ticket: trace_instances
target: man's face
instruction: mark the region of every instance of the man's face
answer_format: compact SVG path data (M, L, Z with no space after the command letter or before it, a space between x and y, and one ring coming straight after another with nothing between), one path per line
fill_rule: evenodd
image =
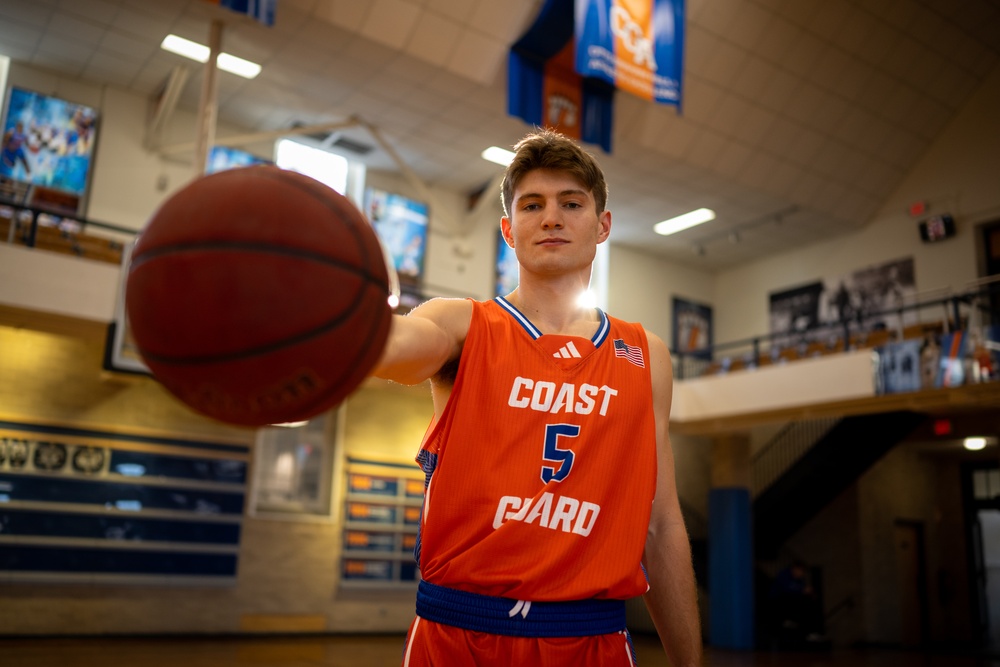
M502 219L503 234L508 244L513 246L522 270L547 275L586 268L588 272L596 253L596 245L606 240L610 232L611 216L609 211L597 212L593 194L568 173L549 170L535 170L525 175L514 190L511 206L511 217Z

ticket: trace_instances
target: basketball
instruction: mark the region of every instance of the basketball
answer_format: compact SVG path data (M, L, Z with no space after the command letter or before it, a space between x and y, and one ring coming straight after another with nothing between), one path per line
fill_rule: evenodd
M125 309L138 353L156 379L172 394L199 413L233 425L256 426L306 420L339 404L364 380L381 354L391 322L389 277L382 246L372 226L348 198L308 176L267 164L227 170L196 178L172 195L157 209L137 237L128 265L125 283Z

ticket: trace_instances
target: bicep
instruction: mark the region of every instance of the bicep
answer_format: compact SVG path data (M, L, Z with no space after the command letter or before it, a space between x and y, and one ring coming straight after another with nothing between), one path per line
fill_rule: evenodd
M389 335L381 357L371 374L377 377L411 385L420 383L436 374L443 365L460 354L471 315L471 301L449 299L433 299L422 304L406 315L394 315Z
M665 343L655 335L647 334L649 341L652 394L656 433L657 475L652 522L661 521L672 522L680 519L680 509L676 487L673 451L669 433L669 417L671 409L673 388L673 375L670 355Z

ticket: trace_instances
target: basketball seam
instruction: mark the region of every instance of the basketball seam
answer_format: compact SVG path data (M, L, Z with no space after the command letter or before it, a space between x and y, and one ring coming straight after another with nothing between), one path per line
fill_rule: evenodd
M284 338L279 341L235 352L221 353L211 355L178 357L158 354L141 348L142 355L152 361L158 363L177 366L219 363L226 363L276 351L298 344L325 333L339 326L343 321L351 316L358 305L363 299L359 298L350 304L336 317L306 331L290 337ZM384 286L369 280L370 285L379 288ZM365 290L359 290L362 297Z
M150 261L177 253L197 251L247 252L283 256L295 259L303 259L345 270L371 282L380 283L381 277L362 270L355 264L303 249L281 246L277 247L258 243L221 241L215 242L180 243L144 251L140 257L132 257L129 269L130 273Z

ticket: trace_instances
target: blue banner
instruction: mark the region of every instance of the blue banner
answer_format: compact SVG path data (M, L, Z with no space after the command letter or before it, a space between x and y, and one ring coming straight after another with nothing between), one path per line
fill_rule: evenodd
M534 126L554 128L571 137L600 146L611 153L614 87L603 80L582 76L574 70L575 47L573 37L573 0L546 0L535 22L510 50L508 72L508 113Z
M575 0L575 33L576 49L575 70L583 76L595 78L647 100L680 106L684 47L684 0Z
M275 10L277 0L206 0L207 2L224 7L238 13L246 15L267 26L274 26Z

